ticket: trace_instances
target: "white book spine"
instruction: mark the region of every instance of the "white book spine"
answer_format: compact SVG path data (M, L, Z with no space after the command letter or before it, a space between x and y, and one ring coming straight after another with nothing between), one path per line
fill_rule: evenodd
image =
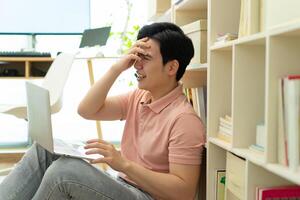
M285 112L286 126L288 143L288 153L289 167L292 171L296 171L298 169L299 165L299 111L300 79L290 80L286 78L285 81L284 85L285 109L286 107Z

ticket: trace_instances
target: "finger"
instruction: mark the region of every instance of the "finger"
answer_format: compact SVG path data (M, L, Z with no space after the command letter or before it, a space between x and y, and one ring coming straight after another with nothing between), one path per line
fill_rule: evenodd
M91 142L86 144L85 147L88 148L92 147L101 148L101 147L105 148L106 145L109 145L109 143L99 142L101 141L94 141L96 142Z
M97 154L99 154L103 156L108 156L109 153L105 150L96 148L95 149L91 149L91 150L85 152L86 155Z
M97 138L96 139L92 139L85 142L88 144L91 143L100 142L98 143L111 144L109 143L104 140Z
M149 37L146 37L142 38L136 41L136 43L143 42L145 42L149 40Z
M146 42L150 39L148 37L144 37L146 38L143 38L137 41L136 42L133 46L133 47L148 48L151 46Z
M95 143L84 146L85 151L86 150L90 149L97 148L105 150L108 150L109 148L109 146L104 144L97 143L93 144Z
M135 47L131 48L128 52L128 54L136 54L139 55L137 54L147 55L148 53L143 49L139 47Z
M91 143L85 146L84 148L86 149L97 148L106 150L110 151L115 149L114 145L109 143L105 144L97 142L93 143Z

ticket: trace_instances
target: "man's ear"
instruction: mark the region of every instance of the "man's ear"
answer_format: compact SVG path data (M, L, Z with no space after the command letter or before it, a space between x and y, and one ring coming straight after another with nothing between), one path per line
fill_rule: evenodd
M173 76L175 75L176 77L176 74L179 68L179 62L175 59L176 60L169 61L168 66L167 64L168 75Z

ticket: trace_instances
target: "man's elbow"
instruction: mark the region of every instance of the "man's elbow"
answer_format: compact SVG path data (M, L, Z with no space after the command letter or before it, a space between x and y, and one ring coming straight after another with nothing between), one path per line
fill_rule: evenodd
M78 108L77 109L77 113L82 117L86 119L89 119L90 117L90 115L82 104L79 104Z

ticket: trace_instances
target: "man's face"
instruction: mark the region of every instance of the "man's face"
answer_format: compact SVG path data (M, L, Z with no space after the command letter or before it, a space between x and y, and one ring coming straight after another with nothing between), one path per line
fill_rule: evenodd
M162 57L160 52L160 48L159 44L155 40L149 39L146 43L150 45L150 48L144 48L148 55L139 55L142 59L141 61L137 62L134 66L137 71L138 75L139 73L139 78L137 78L138 82L138 87L141 89L147 90L151 92L156 92L154 91L158 90L170 81L170 77L167 72L164 66L163 65Z

